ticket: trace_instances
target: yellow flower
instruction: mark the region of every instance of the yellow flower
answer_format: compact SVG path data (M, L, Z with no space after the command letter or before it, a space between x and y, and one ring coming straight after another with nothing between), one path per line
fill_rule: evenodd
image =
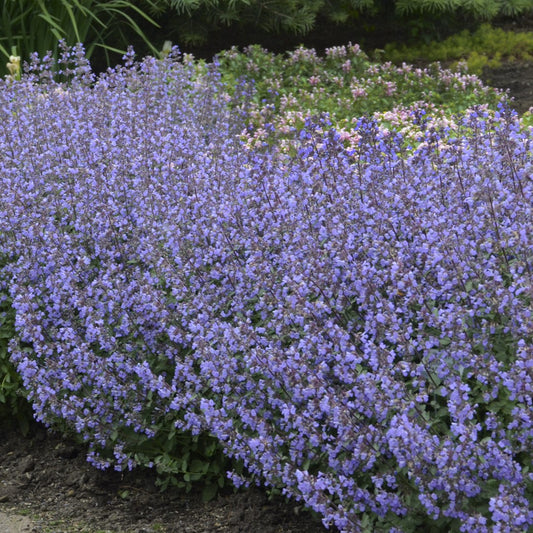
M20 68L21 70L20 63L21 60L20 56L11 55L9 59L9 61L6 65L12 79L20 79Z

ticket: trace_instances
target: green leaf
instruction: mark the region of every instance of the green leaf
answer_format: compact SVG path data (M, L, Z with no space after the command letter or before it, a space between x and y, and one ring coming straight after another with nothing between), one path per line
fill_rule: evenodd
M190 470L191 472L200 473L204 473L208 471L209 467L209 462L203 461L199 459L193 459L190 464Z
M444 337L439 340L439 343L441 347L445 347L451 344L451 339L448 337Z
M217 495L219 487L218 488L217 484L210 483L206 485L205 485L203 489L202 490L202 501L204 502L208 502L214 499Z

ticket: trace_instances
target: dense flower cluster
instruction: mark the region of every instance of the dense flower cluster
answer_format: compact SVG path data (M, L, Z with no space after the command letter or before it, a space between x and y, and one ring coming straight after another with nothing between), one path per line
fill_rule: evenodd
M216 435L229 455L243 461L251 476L302 501L342 531L415 529L417 519L432 519L467 532L522 531L533 525L530 503L533 438L533 195L532 138L505 109L492 118L477 109L456 120L453 135L429 127L413 150L399 134L384 133L369 119L355 124L356 143L349 150L335 131L318 132L310 125L301 132L297 157L275 150L245 151L237 139L243 124L213 72L200 77L173 55L162 61L151 59L111 71L94 81L77 51L77 67L62 72L75 77L68 86L53 82L43 63L34 62L30 76L2 84L0 134L0 253L9 260L4 273L9 279L19 336L10 346L40 421L65 420L91 444L91 461L99 466L133 467L137 459L117 435L122 427L150 436L160 424ZM111 447L114 459L100 452ZM235 483L247 481L232 473Z
M468 73L465 65L459 65L455 72L435 63L426 68L417 68L404 63L400 66L387 63L372 62L358 45L349 44L326 49L323 56L318 55L315 50L301 47L284 55L271 53L258 46L249 46L241 52L235 47L218 55L222 77L231 81L241 77L253 83L258 93L248 107L252 127L243 133L248 146L259 147L265 143L274 143L287 147L292 140L293 132L301 129L309 116L326 113L336 129L350 131L354 122L363 114L390 112L399 117L395 110L412 106L429 107L447 117L477 104L485 104L495 111L500 102L507 100L507 94L483 84L480 78ZM402 117L405 126L412 127L412 120Z

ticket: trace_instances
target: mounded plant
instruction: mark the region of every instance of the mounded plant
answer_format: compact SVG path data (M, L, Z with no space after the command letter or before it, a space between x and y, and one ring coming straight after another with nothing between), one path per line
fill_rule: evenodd
M8 346L9 342L15 335L15 313L11 305L11 300L7 285L3 283L0 293L0 424L4 427L12 426L17 427L24 433L28 432L32 417L32 411L27 401L21 378L9 356Z
M342 531L462 531L524 530L533 525L531 460L532 426L532 227L531 134L505 106L493 114L478 106L456 117L453 131L446 126L421 128L422 138L409 147L401 132L383 131L373 119L360 118L351 134L358 140L348 149L335 129L308 121L297 137L297 153L275 149L245 150L239 140L248 104L221 84L215 67L208 67L200 77L196 66L172 53L164 60L149 58L136 64L128 54L126 65L94 79L79 48L67 56L71 83L59 83L35 57L30 71L19 80L2 81L0 147L0 254L9 259L1 271L9 286L17 333L9 347L39 420L68 425L88 442L90 462L101 467L157 466L164 453L152 457L151 443L163 442L166 436L205 439L210 458L216 446L236 463L229 476L236 485L257 481L305 503ZM187 462L184 469L173 449L173 472L201 478L216 461Z

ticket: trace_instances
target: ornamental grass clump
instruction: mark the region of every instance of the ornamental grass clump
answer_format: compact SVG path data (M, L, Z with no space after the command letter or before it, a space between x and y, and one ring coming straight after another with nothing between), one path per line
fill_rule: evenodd
M215 442L233 462L228 475L236 485L258 482L296 499L323 516L323 523L348 533L370 531L522 531L532 526L533 363L533 228L532 137L504 107L492 116L479 107L455 119L453 134L433 126L411 147L399 133L383 132L373 120L361 119L353 131L358 140L349 150L335 130L307 123L299 136L296 156L274 147L258 152L243 149L238 137L244 120L214 71L199 77L195 67L179 61L175 53L164 60L149 59L113 70L92 81L83 63L69 85L55 82L38 63L20 82L9 81L1 87L0 242L18 333L9 346L39 420L72 428L89 444L89 460L97 466L121 469L164 461L150 446L176 434L206 439L211 454ZM176 471L198 478L220 463L186 463L174 457Z

